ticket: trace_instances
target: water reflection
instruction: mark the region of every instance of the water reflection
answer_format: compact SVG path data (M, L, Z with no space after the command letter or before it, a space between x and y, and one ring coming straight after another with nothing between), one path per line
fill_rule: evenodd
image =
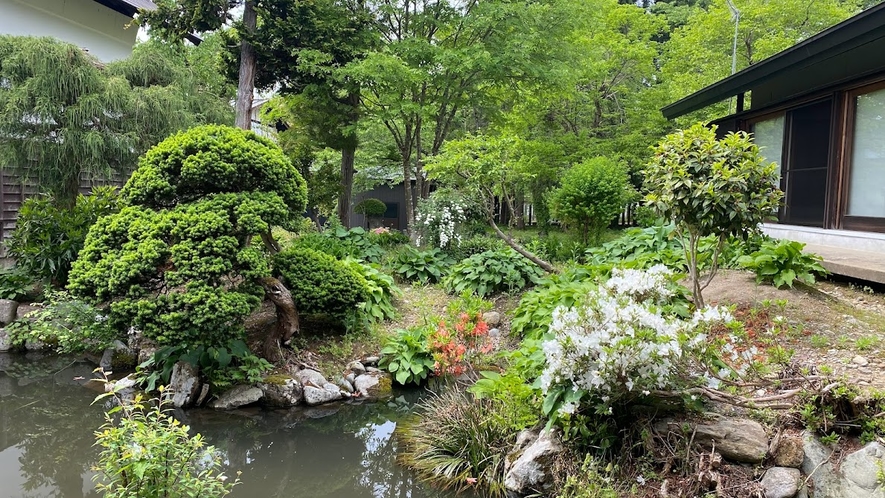
M236 487L232 496L244 498L272 497L361 498L446 498L454 495L427 488L396 462L398 442L392 435L398 421L409 414L417 393L406 393L386 403L372 403L276 411L253 409L226 414L202 409L175 414L222 451L231 473L242 470L242 484ZM99 495L93 490L91 469L97 458L93 432L103 423L102 408L90 404L96 393L84 386L91 376L92 364L69 358L28 358L0 353L0 498L29 497L93 498Z

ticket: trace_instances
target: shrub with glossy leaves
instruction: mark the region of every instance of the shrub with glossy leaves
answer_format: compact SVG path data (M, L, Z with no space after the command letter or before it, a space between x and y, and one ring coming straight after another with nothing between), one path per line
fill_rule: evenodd
M292 248L275 255L273 259L274 273L282 278L291 292L299 313L328 315L342 320L350 313L357 311L359 305L368 299L368 290L365 278L349 264L338 260L327 254L309 249Z
M110 322L121 331L133 326L162 345L216 346L241 337L245 317L256 307L264 293L257 281L272 274L265 253L249 241L269 232L272 226L285 226L304 209L303 181L274 144L243 131L216 126L198 127L167 139L145 155L137 172L123 190L122 197L127 206L118 213L102 218L91 228L84 247L71 272L69 288L77 296L98 303L108 303Z
M83 247L88 231L98 218L118 211L118 191L111 187L98 187L88 196L79 195L71 208L60 207L50 196L41 196L29 198L22 204L16 223L16 227L6 244L10 255L16 262L16 267L36 280L45 280L60 288L65 286L73 262Z
M539 267L515 251L509 248L504 250L488 251L467 258L454 266L442 282L448 293L460 294L466 291L481 296L487 296L495 293L516 291L538 282L543 273Z
M626 168L614 161L603 157L597 157L575 166L563 175L560 187L551 194L549 200L553 215L570 227L578 230L584 242L598 240L602 232L634 196L635 192L631 186Z
M704 305L702 291L716 273L718 256L728 236L744 237L757 231L761 223L774 217L783 193L777 188L778 180L775 163L766 163L758 148L745 132L731 133L717 140L715 129L698 124L688 129L678 131L667 136L654 149L654 156L647 166L645 186L649 193L646 198L647 203L666 219L674 222L680 235L684 238L688 261L689 278L692 283L692 293L698 308ZM713 258L709 278L703 283L698 273L698 245L701 238L709 235L717 236L718 242L712 249Z

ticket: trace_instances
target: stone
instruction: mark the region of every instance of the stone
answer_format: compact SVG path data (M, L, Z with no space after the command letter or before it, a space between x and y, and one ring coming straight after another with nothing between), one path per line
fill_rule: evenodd
M33 306L28 304L18 304L16 312L16 320L25 319L30 313L39 309L37 306Z
M353 361L347 365L346 369L358 375L365 373L366 367L359 361Z
M493 328L488 331L488 336L492 338L496 338L500 337L501 333L499 329L497 328Z
M112 346L105 350L99 364L104 371L109 372L134 369L137 362L137 354L125 344L119 340L115 340Z
M25 343L25 350L29 352L40 352L46 349L46 344L38 339L34 339L32 340L27 340Z
M5 329L0 328L0 353L4 353L10 351L12 348L12 344L8 332L5 331Z
M222 394L219 398L211 402L209 406L212 408L222 410L229 410L252 404L261 400L263 393L262 389L253 386L245 385L238 385Z
M381 370L375 367L366 367L366 373L377 373L381 372Z
M798 491L801 480L801 474L800 470L796 468L778 467L772 467L767 470L761 479L761 483L764 489L764 494L765 498L793 498Z
M356 376L353 372L349 372L344 378L346 381L352 385L356 377Z
M554 462L565 450L560 440L558 432L543 430L522 449L508 455L504 470L505 474L504 485L507 490L522 495L533 493L542 493L550 489L553 484L553 476L550 470ZM524 436L523 443L531 439L531 436Z
M263 391L263 403L269 406L279 408L287 408L298 405L303 400L303 389L301 384L294 378L283 375L272 375L264 379L258 386Z
M354 393L355 390L351 382L349 382L346 378L340 377L336 380L335 384L343 390L351 394Z
M494 311L483 313L482 320L490 327L495 327L501 323L501 317L500 313Z
M305 384L303 390L304 402L310 406L315 406L339 400L342 396L339 390L331 391L323 388Z
M804 459L804 454L803 443L801 438L793 436L782 436L776 443L772 449L772 453L774 457L775 466L784 467L800 468Z
M841 486L838 476L834 472L832 464L828 462L833 452L825 446L812 434L805 431L802 436L804 456L801 470L811 484L814 491L812 496L819 497L839 496L835 494Z
M853 358L852 361L853 364L861 367L865 367L869 364L869 360L866 358L862 356L858 355Z
M322 386L328 382L320 372L310 369L303 369L294 373L293 377L297 380L304 386L313 386L318 388L322 388Z
M755 421L747 419L726 418L707 424L699 424L694 427L695 433L695 441L704 446L712 448L715 444L715 450L727 459L744 463L760 463L765 457L768 450L768 437L762 425Z
M392 395L392 383L390 377L386 374L379 372L373 372L358 376L354 381L354 387L355 391L359 392L360 396L368 398L382 398Z
M182 408L193 405L200 390L199 369L187 362L183 361L178 361L173 367L168 389L172 394L172 400L174 408Z
M13 300L4 299L0 299L0 325L7 325L16 320L19 303Z
M136 387L137 383L131 376L127 376L118 380L109 382L104 385L105 392L114 392L117 398L126 401L132 401L135 397Z
M369 356L362 359L362 364L366 366L372 366L377 367L380 360L380 356Z
M871 442L862 448L846 456L839 467L844 478L846 491L851 489L854 494L850 495L859 497L872 496L878 491L880 496L885 496L883 489L878 480L878 474L885 465L885 446L878 442Z

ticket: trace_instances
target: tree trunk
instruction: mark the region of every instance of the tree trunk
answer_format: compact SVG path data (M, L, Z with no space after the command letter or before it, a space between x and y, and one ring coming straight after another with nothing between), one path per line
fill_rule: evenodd
M355 155L355 147L343 147L341 153L341 190L339 194L338 205L338 216L342 225L347 228L351 228L352 195Z
M525 229L525 225L526 226L524 213L525 209L525 196L524 191L520 190L516 193L516 198L514 204L514 215L516 219L516 225L517 229L521 230Z
M493 217L489 217L489 221L495 233L513 249L549 273L559 273L557 269L551 264L543 260L523 247L502 231L495 222Z
M274 304L276 308L277 322L273 331L268 333L263 344L263 355L269 362L277 362L282 359L281 346L291 339L300 329L298 312L290 292L279 280L271 277L261 278L261 284L265 290L267 296Z
M257 16L254 6L255 0L246 0L244 4L243 25L246 31L246 36L241 42L239 76L236 102L235 107L236 118L235 125L241 129L250 130L252 122L251 117L256 67L257 63L255 50L248 39L255 31L257 24Z

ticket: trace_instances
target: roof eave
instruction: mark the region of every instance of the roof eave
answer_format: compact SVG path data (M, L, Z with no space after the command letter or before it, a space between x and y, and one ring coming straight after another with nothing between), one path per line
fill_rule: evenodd
M661 109L666 119L672 119L703 108L752 89L752 87L785 69L826 56L846 51L868 41L872 38L885 37L885 4L880 4L762 61L698 91L680 100Z

